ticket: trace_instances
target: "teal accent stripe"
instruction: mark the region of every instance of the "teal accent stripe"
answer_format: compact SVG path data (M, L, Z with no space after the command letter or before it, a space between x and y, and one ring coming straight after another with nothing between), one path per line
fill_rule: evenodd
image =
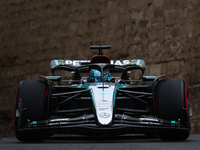
M124 88L128 86L126 85L122 85L119 83L118 82L115 86L115 89Z
M61 76L46 76L46 78L59 78Z
M117 92L118 91L114 90L114 94L113 103L113 107L115 107L116 96Z
M171 121L172 124L175 124L175 121Z
M37 124L37 121L32 121L32 124Z
M91 89L90 92L89 92L91 96L93 104L94 108L95 106L93 94L93 91Z
M147 77L152 78L156 78L158 76L144 76L142 77L146 77L149 78Z
M138 58L136 65L140 66L138 65L140 65L140 60Z
M55 60L56 66L59 65L59 64L58 60Z

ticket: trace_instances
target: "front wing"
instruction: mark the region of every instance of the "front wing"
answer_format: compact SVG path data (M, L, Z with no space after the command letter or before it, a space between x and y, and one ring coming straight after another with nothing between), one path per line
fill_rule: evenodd
M73 118L69 118L49 119L41 121L27 121L27 125L23 128L19 130L22 131L37 131L35 130L48 131L54 133L61 133L80 134L85 134L87 135L97 133L107 133L120 134L143 133L144 131L153 130L167 130L186 131L190 131L190 128L187 128L182 125L180 121L176 121L172 120L170 121L152 117L148 118L136 118L125 115L115 114L115 122L111 125L107 126L97 125L95 119L95 115L84 115L79 117Z

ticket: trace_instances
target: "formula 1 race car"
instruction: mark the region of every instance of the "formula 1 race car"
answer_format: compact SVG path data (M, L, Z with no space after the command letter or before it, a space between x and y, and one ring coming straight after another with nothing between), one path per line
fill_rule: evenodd
M93 56L91 60L52 60L50 65L53 76L40 76L42 80L27 80L21 81L16 92L15 107L15 131L17 139L21 141L44 141L48 135L59 134L75 134L93 136L112 136L124 134L144 134L148 135L157 134L163 140L184 140L188 138L190 134L190 121L191 111L188 105L187 83L180 79L160 79L166 75L156 76L143 76L145 69L145 63L143 59L121 60L111 60L102 53L102 49L110 49L112 46L90 46L91 49L98 49L100 54ZM137 75L138 79L134 79Z

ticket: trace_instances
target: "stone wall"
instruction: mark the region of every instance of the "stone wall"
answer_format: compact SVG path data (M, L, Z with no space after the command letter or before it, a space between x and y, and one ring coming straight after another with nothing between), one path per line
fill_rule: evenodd
M192 109L193 117L189 118L191 119L191 133L194 134L200 134L200 85L196 85L194 86L189 88L189 96L190 108Z
M15 92L18 85L21 80L32 79L38 79L38 74L50 75L50 71L49 64L51 59L61 58L66 59L89 59L97 52L89 50L89 46L98 44L111 45L113 49L103 52L112 59L124 59L141 58L145 60L146 64L146 75L153 75L168 74L167 78L180 78L187 81L189 88L191 105L194 110L194 117L199 119L199 111L200 109L198 92L200 81L200 54L199 50L200 42L200 2L197 0L103 0L58 0L0 0L0 76L1 81L0 88L0 119L2 126L0 129L0 136L13 136L13 130L5 130L8 125L9 129L13 129L13 121ZM192 134L200 131L200 124L197 119L192 119Z

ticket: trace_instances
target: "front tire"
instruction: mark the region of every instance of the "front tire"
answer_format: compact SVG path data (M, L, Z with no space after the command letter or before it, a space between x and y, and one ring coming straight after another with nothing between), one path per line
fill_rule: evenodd
M44 141L45 139L45 131L35 131L37 132L20 131L20 128L26 127L27 122L28 120L33 121L40 121L45 119L46 115L47 93L48 88L47 84L43 81L31 80L24 80L26 81L21 81L19 85L16 97L16 109L19 113L20 110L19 105L21 105L21 113L20 118L18 115L15 119L15 130L16 138L21 141L28 142L33 142Z
M157 83L156 89L157 109L157 117L165 120L177 121L180 120L182 125L186 128L190 129L190 121L188 116L187 103L187 85L183 80L179 79L168 79L166 80L162 80ZM159 137L163 140L184 140L188 138L190 134L190 131L165 130L160 130L159 133Z

